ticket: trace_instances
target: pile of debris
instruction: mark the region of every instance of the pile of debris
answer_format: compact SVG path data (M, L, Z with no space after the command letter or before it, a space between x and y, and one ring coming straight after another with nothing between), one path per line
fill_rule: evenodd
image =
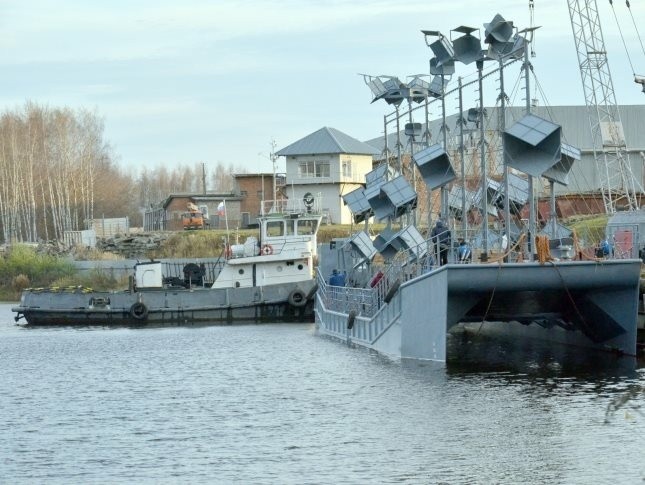
M127 258L145 257L147 252L159 249L170 235L170 233L150 233L146 234L140 234L127 236L117 235L116 236L97 240L96 249L100 251L115 253L123 256Z

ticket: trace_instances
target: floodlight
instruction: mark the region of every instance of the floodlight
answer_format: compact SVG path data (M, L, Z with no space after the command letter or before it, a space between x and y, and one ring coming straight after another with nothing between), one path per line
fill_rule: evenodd
M467 65L483 58L480 39L472 35L477 29L465 26L460 26L452 31L463 33L464 35L458 38L453 41L453 55L454 59Z
M448 84L448 80L444 76L436 75L430 84L429 90L429 94L433 97L438 98L442 97Z
M430 85L429 83L420 77L425 75L418 74L420 75L415 75L411 81L407 83L407 99L412 102L421 103L427 98Z
M423 128L422 130L423 125L422 124L417 122L412 122L414 123L406 123L405 126L405 135L408 136L418 137L422 135Z
M450 158L440 143L437 143L413 155L413 160L417 166L429 190L433 190L447 184L456 179L456 174L450 162Z
M368 197L368 201L374 212L375 217L379 220L384 220L388 218L395 218L416 207L417 195L403 175L387 182L380 186L380 191L378 196Z
M445 37L442 33L438 31L422 30L425 40L427 46L431 48L436 58L436 65L439 66L452 62L454 57L454 51L449 39ZM435 41L429 43L428 37L438 37Z
M365 195L363 187L360 187L342 196L344 204L348 206L349 209L352 213L354 222L357 223L364 221L373 215L372 209Z
M373 245L372 241L368 235L364 231L359 231L351 236L347 242L343 245L344 249L346 247L362 256L361 264L367 260L372 260L376 253L377 252Z
M580 149L564 143L561 144L561 160L544 172L543 176L549 180L566 186L569 183L568 176L574 162L581 159L581 153Z
M539 177L561 160L561 126L532 114L528 114L519 120L503 133L503 138L505 149L505 160L508 165L532 176Z
M470 108L467 113L467 121L473 123L478 123L480 119L480 109L478 108ZM483 110L483 117L486 118L487 116L487 111L485 107Z
M496 14L492 21L489 23L484 23L485 31L485 42L488 43L497 42L501 43L508 42L511 38L513 34L513 21L506 21L500 14Z
M439 65L438 58L434 57L430 59L430 75L451 75L455 73L455 67L454 60L447 61Z

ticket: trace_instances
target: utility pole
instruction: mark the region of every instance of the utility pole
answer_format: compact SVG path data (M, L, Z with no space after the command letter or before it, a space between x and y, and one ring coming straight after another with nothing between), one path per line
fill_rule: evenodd
M276 149L276 144L275 139L271 139L271 147L270 158L272 162L273 168L273 201L274 207L277 199L276 188L276 166L278 157L275 153Z
M202 162L202 183L203 195L206 195L207 192L206 187L206 179L205 162Z

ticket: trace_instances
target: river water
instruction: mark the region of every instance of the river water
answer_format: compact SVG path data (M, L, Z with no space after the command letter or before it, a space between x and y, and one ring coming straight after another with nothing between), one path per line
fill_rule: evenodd
M645 369L609 356L605 362L556 354L552 349L486 341L462 336L451 341L452 361L447 367L388 361L372 353L317 336L312 324L180 327L144 329L112 328L22 328L14 325L9 304L0 304L0 483L238 483L242 484L493 483L642 483L645 479Z

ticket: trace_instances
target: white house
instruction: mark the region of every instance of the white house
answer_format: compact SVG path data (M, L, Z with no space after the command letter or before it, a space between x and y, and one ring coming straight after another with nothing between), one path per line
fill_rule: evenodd
M278 151L277 155L286 157L286 194L291 199L303 199L307 197L321 198L320 205L331 223L340 224L349 224L353 221L351 213L343 203L342 196L365 184L365 175L372 170L373 157L379 154L379 150L331 127L324 127Z

